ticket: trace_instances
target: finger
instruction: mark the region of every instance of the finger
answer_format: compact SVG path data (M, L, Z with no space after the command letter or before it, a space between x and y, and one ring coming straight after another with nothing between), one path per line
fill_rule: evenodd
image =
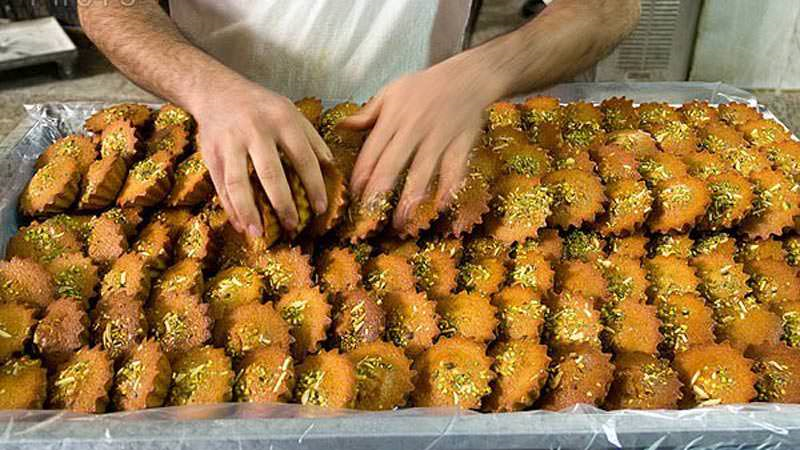
M222 163L215 152L201 150L204 160L221 203L228 216L228 220L237 232L243 233L244 231L239 222L227 194L224 183L224 175ZM202 146L203 150L208 147Z
M438 190L436 194L436 205L438 210L442 210L448 206L461 186L467 174L469 158L470 152L478 135L477 131L468 131L461 134L449 144L442 157L442 161L447 161L446 169L443 165L439 175L439 181Z
M414 150L418 147L418 142L413 141L408 132L403 132L395 135L395 136L384 151L370 176L363 194L362 198L369 199L393 190L398 180L401 173L407 168L409 163L414 155Z
M255 237L263 234L260 217L255 203L253 191L247 168L247 152L243 147L239 148L234 147L223 159L224 167L224 183L230 203L236 214L240 224L250 234Z
M253 148L250 153L257 175L274 210L284 229L289 230L295 230L299 222L298 216L285 173L282 166L275 143L271 139L263 141Z
M441 158L446 142L442 137L430 137L421 145L414 158L408 173L404 187L394 215L393 224L396 229L401 229L409 219L416 209L426 198L433 178L439 166Z
M356 113L344 119L338 126L345 128L360 130L367 129L373 127L378 119L383 103L383 98L381 94L372 99L361 109Z
M302 121L305 134L311 146L319 160L331 165L334 161L334 157L331 151L312 124L306 120Z
M281 142L284 152L288 157L292 164L292 166L299 176L305 188L312 207L316 214L321 214L325 212L327 208L327 195L321 169L318 161L305 134L301 128L291 126L285 128L282 133Z
M368 182L371 174L374 170L377 163L389 143L393 138L396 132L396 124L385 116L383 120L378 120L375 127L369 134L362 149L359 153L355 163L351 177L351 193L356 200L361 197Z

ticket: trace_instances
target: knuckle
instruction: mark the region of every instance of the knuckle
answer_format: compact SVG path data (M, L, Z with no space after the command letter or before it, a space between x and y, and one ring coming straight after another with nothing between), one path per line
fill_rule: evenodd
M229 175L225 177L224 185L227 189L231 191L236 191L243 190L249 184L249 180L246 177L238 175Z

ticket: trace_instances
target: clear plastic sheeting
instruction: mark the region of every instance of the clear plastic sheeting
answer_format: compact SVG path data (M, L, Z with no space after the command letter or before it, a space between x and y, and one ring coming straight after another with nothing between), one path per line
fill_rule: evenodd
M83 416L52 411L13 413L0 413L0 447L19 449L35 448L72 449L134 448L163 449L187 448L192 450L225 448L357 450L364 449L604 449L610 448L639 449L764 449L795 448L800 442L800 406L755 404L679 411L628 411L606 412L590 407L580 406L558 413L535 411L500 414L483 414L452 410L411 409L378 413L339 412L294 405L266 404L220 404L216 405L160 409L131 413L117 413L100 416Z
M0 412L0 449L212 449L227 448L258 449L470 449L605 449L610 448L641 449L773 449L800 447L800 405L752 404L677 411L606 411L581 405L559 413L536 411L499 414L486 414L448 409L409 409L379 413L340 411L281 404L218 404L203 406L153 409L139 412L91 416L52 411ZM85 118L105 105L101 103L28 105L29 116L0 144L0 252L19 226L16 208L17 198L32 174L36 157L49 144L68 133L80 132ZM750 93L719 83L650 83L634 84L602 83L596 84L578 83L553 87L544 93L566 100L598 101L613 96L627 96L636 102L659 101L675 104L697 99L717 103L740 101L757 106L757 100Z

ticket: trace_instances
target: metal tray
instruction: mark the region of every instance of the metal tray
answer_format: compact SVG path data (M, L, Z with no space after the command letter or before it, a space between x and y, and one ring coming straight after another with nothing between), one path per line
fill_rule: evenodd
M82 449L131 448L171 449L175 448L208 449L231 447L262 449L446 449L643 448L774 449L800 447L800 405L760 404L715 407L682 411L625 411L607 412L583 405L558 413L535 411L500 414L483 414L447 409L411 409L378 413L327 410L296 405L262 404L221 404L205 406L170 408L92 416L52 411L0 412L0 448L19 449L37 448ZM36 156L50 143L68 133L80 131L84 118L105 105L99 102L31 105L27 107L29 114L0 144L0 253L17 228L16 204L18 196L32 174ZM556 86L544 92L567 101L579 100L598 101L608 97L624 95L637 102L663 101L675 104L697 99L717 103L740 101L758 106L757 100L750 93L719 83L577 83Z

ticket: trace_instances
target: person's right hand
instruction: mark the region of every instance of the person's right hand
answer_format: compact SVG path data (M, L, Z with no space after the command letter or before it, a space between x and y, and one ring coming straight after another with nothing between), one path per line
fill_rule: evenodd
M201 98L189 108L198 124L197 142L222 204L233 226L240 232L260 236L263 232L260 215L256 205L248 171L248 155L252 162L256 173L284 229L293 231L298 225L298 213L281 162L281 156L285 156L299 176L307 192L314 213L321 214L327 209L326 191L319 162L332 163L333 157L330 151L311 123L301 114L290 100L249 81L241 80L216 90L212 87L200 94Z

